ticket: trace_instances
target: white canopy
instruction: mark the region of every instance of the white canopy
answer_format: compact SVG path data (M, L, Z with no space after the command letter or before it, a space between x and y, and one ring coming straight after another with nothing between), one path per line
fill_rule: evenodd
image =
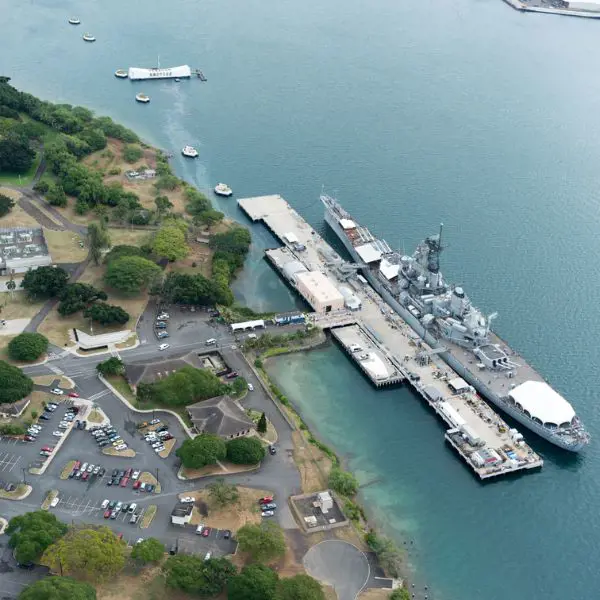
M385 257L381 262L380 266L380 270L383 275L389 280L393 279L395 277L399 274L400 265L390 263Z
M349 219L343 218L341 219L340 220L340 224L344 230L352 229L356 227L355 222Z
M373 242L368 243L354 248L362 260L367 264L373 262L380 260L382 253L376 246Z
M550 423L558 425L571 422L575 415L575 411L569 403L546 383L538 381L526 381L510 391L510 395L522 408L530 413L532 417L536 417L543 423Z

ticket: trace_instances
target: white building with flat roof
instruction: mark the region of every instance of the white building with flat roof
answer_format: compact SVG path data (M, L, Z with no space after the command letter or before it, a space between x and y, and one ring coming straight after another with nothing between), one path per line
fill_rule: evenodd
M342 309L344 308L344 297L329 278L319 271L309 271L296 274L296 284L299 291L311 305L316 312L324 313Z
M576 1L569 1L568 4L569 9L574 10L596 12L600 12L600 0L580 0Z

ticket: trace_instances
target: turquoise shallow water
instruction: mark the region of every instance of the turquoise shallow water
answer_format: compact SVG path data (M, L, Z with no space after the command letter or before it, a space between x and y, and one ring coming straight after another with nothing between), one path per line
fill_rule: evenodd
M599 247L600 81L597 76L598 23L584 20L519 14L498 0L398 2L394 0L304 0L170 0L99 1L1 0L0 73L11 76L16 86L48 99L89 106L132 127L153 144L176 151L187 142L200 147L199 161L174 160L178 172L204 189L226 180L239 197L280 192L318 229L325 232L318 195L324 183L350 210L391 244L408 249L444 221L448 247L442 262L447 275L462 283L479 306L499 312L498 331L537 366L573 403L595 437L599 439L600 417L597 400ZM279 359L274 375L320 434L340 451L368 485L363 492L370 509L388 530L415 540L411 556L421 580L428 580L436 598L470 600L578 599L596 596L600 585L597 548L600 532L598 510L600 458L597 441L581 456L567 456L530 435L529 439L547 461L541 473L480 486L444 444L441 427L407 390L374 392L335 347L305 355ZM235 286L238 297L256 308L290 308L296 301L262 260L262 249L276 242L261 227L253 227L254 243L249 265ZM115 68L154 65L159 54L162 65L187 63L202 68L210 81L134 83L113 78ZM243 220L232 200L221 200L220 208ZM153 100L146 107L134 103L135 92L147 92ZM66 25L71 13L82 18L81 28ZM99 40L87 45L79 38L87 30Z

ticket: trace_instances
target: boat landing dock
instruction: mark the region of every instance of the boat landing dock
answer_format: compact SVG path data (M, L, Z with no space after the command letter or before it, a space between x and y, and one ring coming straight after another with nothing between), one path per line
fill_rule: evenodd
M360 301L360 309L351 311L344 309L307 314L307 320L324 329L328 329L367 376L377 385L377 377L383 377L383 385L406 380L448 427L444 437L480 479L487 479L518 471L542 467L543 461L524 441L516 430L511 430L498 414L438 356L439 351L429 347L357 272L361 266L350 264L343 260L299 214L279 195L238 199L238 206L254 221L262 221L281 242L282 247L266 251L266 256L284 279L300 293L289 276L291 263L300 264L309 271L320 271L337 287L348 287Z

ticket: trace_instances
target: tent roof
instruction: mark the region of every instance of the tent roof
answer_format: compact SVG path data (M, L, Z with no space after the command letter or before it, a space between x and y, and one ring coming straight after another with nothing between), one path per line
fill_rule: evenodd
M528 411L532 417L536 417L543 423L552 423L558 425L571 422L575 415L575 411L569 403L546 383L538 381L526 381L510 391L510 395L523 409Z

